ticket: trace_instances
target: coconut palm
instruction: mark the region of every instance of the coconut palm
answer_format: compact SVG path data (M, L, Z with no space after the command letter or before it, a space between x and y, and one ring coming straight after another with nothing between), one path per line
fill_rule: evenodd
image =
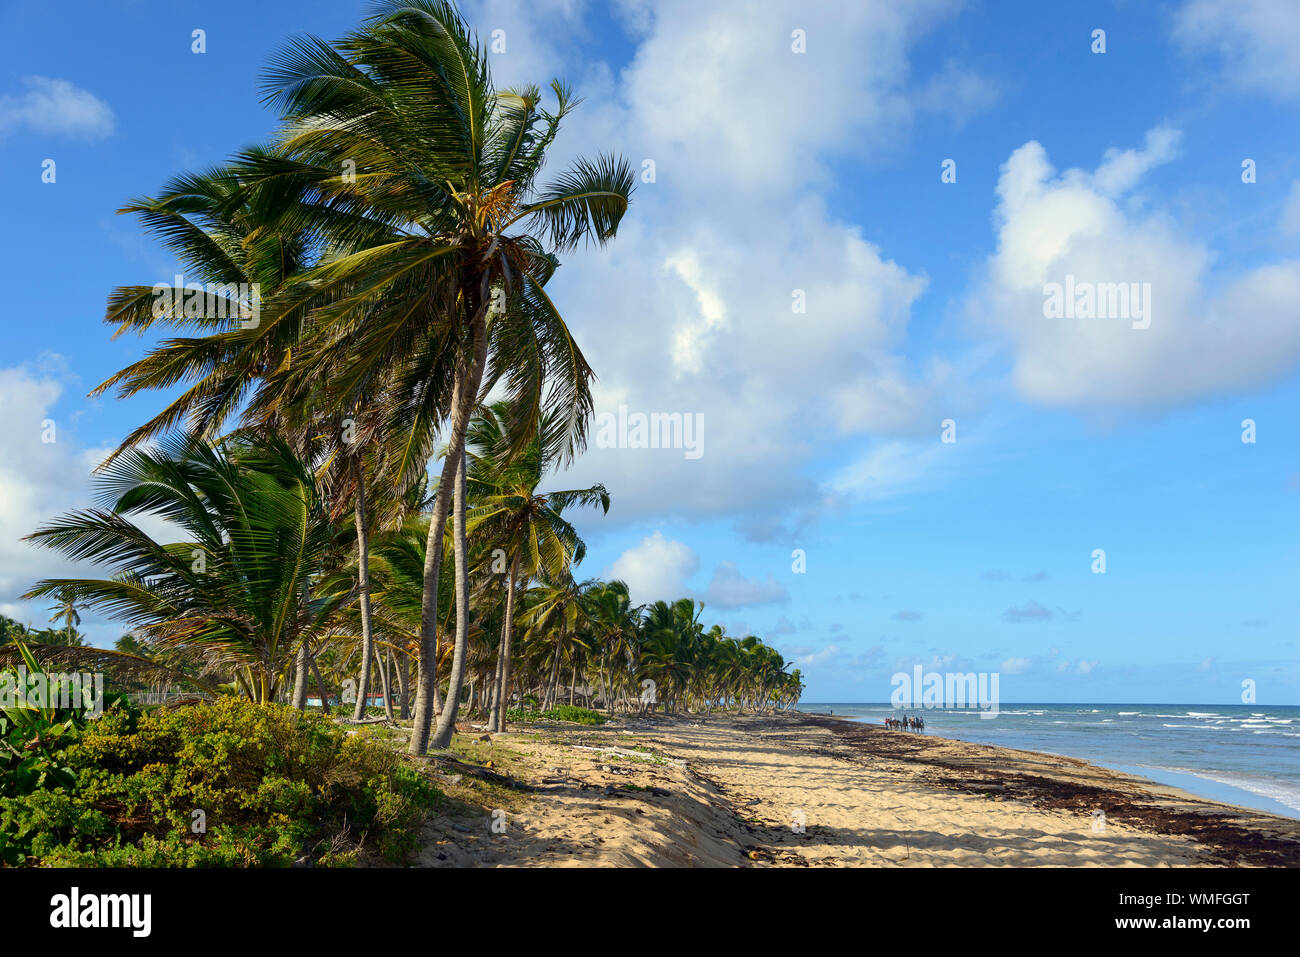
M536 675L546 675L542 685L542 710L547 710L558 700L559 686L565 665L572 665L579 651L586 647L584 638L588 623L582 596L591 583L578 583L567 570L556 579L542 579L526 593L519 623L525 627L526 654Z
M234 163L176 177L155 196L131 200L118 213L138 215L145 229L178 259L181 282L123 286L110 294L105 322L115 328L113 338L128 332L143 334L163 329L175 334L96 387L91 396L113 390L122 398L183 383L188 387L162 411L128 435L113 455L180 427L198 437L217 438L231 419L248 410L248 401L270 373L283 367L301 336L303 319L318 301L299 293L289 308L277 309L275 295L285 282L312 263L317 254L306 233L285 228L264 229L258 207L265 197L249 188L247 167ZM243 153L245 162L265 162L274 154L256 147ZM262 423L275 414L272 403L265 399L255 408Z
M553 580L562 578L585 555L585 546L562 512L572 506L599 506L607 513L611 499L604 486L539 493L538 487L557 457L564 438L552 415L542 418L532 439L521 451L513 452L506 425L514 415L509 403L501 402L481 409L469 428L465 455L470 463L467 478L473 507L467 517L467 530L479 540L494 572L504 575L505 599L489 724L490 731L503 731L511 684L512 644L517 590L538 575Z
M662 702L667 710L673 710L682 700L687 691L691 672L696 663L696 646L703 629L699 619L704 607L688 597L672 602L658 601L649 606L643 624L643 645L641 655L641 676L655 682L655 701Z
M69 595L60 595L57 603L52 607L53 613L49 619L49 623L63 620L64 626L62 634L64 639L62 643L70 646L82 644L80 637L77 633L75 627L81 623L81 618L76 608L74 596Z
M642 606L632 606L627 583L616 580L608 582L598 582L584 594L590 633L598 656L598 675L607 712L613 715L615 696L628 690L636 667L637 637L641 622Z
M429 531L413 754L428 747L442 532L449 510L455 513L456 584L459 591L453 681L462 674L468 626L468 573L460 466L471 413L485 389L502 382L515 410L508 430L521 448L545 412L565 422L569 456L582 447L591 406L589 367L544 288L557 264L554 255L589 240L603 243L614 235L633 187L629 164L612 157L580 160L546 186L536 182L548 148L575 102L563 84L552 84L557 106L547 112L536 86L497 92L491 83L485 52L451 4L437 0L385 0L367 23L332 46L311 36L298 39L277 56L266 79L267 99L284 113L285 129L278 154L248 157L260 169L256 188L288 197L276 221L291 233L307 230L333 253L297 283L303 299L336 293L333 303L314 312L311 336L276 387L285 394L300 394L327 380L345 393L386 377L405 394L387 430L401 450L390 467L393 480L404 486L424 470L440 427L446 427L449 439ZM454 712L444 708L433 746L446 747L453 729Z
M256 702L274 701L302 643L323 633L344 595L314 589L334 536L310 471L280 439L212 445L190 436L165 438L157 449L133 449L119 455L94 480L101 507L69 512L43 526L27 538L75 560L86 560L113 568L112 578L49 579L39 582L25 597L58 596L125 622L157 648L197 648L211 662L234 670L239 689ZM135 516L159 517L175 527L180 540L161 543L130 519Z

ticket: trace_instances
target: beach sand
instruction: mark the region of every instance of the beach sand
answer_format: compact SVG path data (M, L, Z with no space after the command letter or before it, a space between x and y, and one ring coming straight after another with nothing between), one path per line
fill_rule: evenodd
M482 742L468 725L462 737L475 743L463 767L443 766L452 799L427 827L416 863L422 866L798 866L836 867L1033 866L1300 866L1300 822L1212 801L1074 759L974 744L813 715L628 717L598 728L550 725L522 727ZM483 783L472 770L490 763L489 776L504 774L511 782Z

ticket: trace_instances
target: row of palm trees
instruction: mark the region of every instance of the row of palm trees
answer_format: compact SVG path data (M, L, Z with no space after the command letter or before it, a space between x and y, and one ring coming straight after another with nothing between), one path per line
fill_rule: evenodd
M724 636L665 637L684 612L672 612L633 639L591 636L595 586L571 580L583 548L562 510L610 504L604 488L539 493L541 479L585 448L593 373L546 288L566 250L612 240L628 207L634 177L627 162L613 155L581 160L543 183L545 157L576 100L564 84L552 82L549 108L537 87L493 88L485 51L453 6L442 0L382 0L363 24L333 44L312 36L295 38L273 59L264 79L265 100L279 111L282 125L271 142L242 150L223 166L174 179L158 194L125 205L181 262L184 287L206 286L203 296L165 284L122 286L110 296L106 320L115 333L164 334L145 354L96 388L123 396L182 387L161 412L132 432L99 470L100 507L68 514L31 537L70 556L113 566L113 578L44 580L30 594L126 619L149 649L198 649L211 678L227 678L257 701L286 695L301 705L322 661L355 662L358 718L375 684L397 683L413 717L412 754L448 746L465 690L491 688L490 724L502 728L511 689L529 688L541 660L544 698L557 700L566 667L570 697L594 697L583 680L593 668L604 673L606 702L634 676L661 683L666 705L772 704L790 693L775 676L743 680L731 671L757 662L752 644L722 672ZM143 514L159 515L184 533L184 541L162 545L131 520Z
M320 479L279 437L232 436L214 443L183 434L115 457L94 480L99 506L67 513L33 533L31 539L75 559L111 567L111 577L47 579L26 596L56 599L58 608L95 607L134 627L112 652L82 646L64 653L79 662L94 660L125 675L306 707L313 683L324 708L352 690L359 718L370 696L359 678L372 664L389 717L407 718L414 703L410 668L418 663L429 514L414 509L397 528L377 532L367 555L370 603L361 603L361 555L356 548L356 523L332 515ZM624 582L574 579L586 547L564 512L578 506L609 508L604 487L541 492L548 459L549 419L524 449L512 454L502 425L510 410L500 403L480 408L470 425L467 444L467 637L459 692L453 687L454 643L439 643L435 690L447 694L439 713L465 703L499 732L516 701L544 711L560 703L639 710L765 709L792 705L802 691L799 672L788 673L782 656L753 636L734 638L699 621L704 607L691 599L634 606ZM450 574L437 596L441 631L461 613ZM165 518L180 540L163 542L140 528L144 514ZM443 565L455 560L444 548Z

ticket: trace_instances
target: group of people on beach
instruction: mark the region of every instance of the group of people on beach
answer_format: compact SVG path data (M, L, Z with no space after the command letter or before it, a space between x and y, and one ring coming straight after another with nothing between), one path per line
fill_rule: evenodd
M894 730L914 730L919 731L924 730L925 725L923 719L919 717L910 717L904 714L902 718L896 718L888 717L884 719L884 723L887 728Z

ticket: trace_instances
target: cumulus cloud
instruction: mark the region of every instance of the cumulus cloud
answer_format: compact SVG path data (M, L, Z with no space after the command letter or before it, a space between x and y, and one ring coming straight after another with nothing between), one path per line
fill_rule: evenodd
M912 309L927 289L926 278L867 239L860 227L841 220L823 198L834 160L865 158L871 149L892 149L915 116L939 105L920 93L952 88L959 113L988 102L979 76L961 63L946 64L934 77L912 69L910 47L959 9L956 2L933 0L902 6L880 3L830 7L784 2L627 1L618 14L636 30L637 49L628 65L617 77L604 67L589 69L579 86L591 97L568 125L558 147L580 153L617 147L641 173L653 165L653 181L639 180L631 212L610 248L575 252L552 283L591 364L599 371L596 412L699 413L706 424L703 456L688 460L679 449L592 448L576 466L575 481L603 481L613 492L612 523L729 517L743 536L756 540L786 539L853 488L852 475L829 489L810 478L808 465L829 446L930 434L963 392L959 376L943 361L913 362L906 355ZM477 23L505 25L509 35L528 30L528 16L518 4L488 3ZM535 81L511 55L492 61L501 82ZM793 27L806 31L808 54L790 51Z
M18 598L39 579L73 574L74 566L50 551L20 540L50 518L67 509L84 505L88 496L90 471L104 455L103 450L88 450L78 445L68 420L53 411L65 388L62 361L53 356L36 363L0 369L0 450L0 613L32 624L43 624L48 612Z
M0 135L17 130L26 130L42 135L54 135L97 140L111 135L114 129L114 115L108 104L91 93L65 80L31 75L23 80L24 92L0 96Z
M798 647L790 650L789 654L793 656L793 660L789 663L795 668L806 669L829 663L840 658L844 652L838 645L832 644L820 649L815 649L807 647Z
M1012 381L1022 396L1034 402L1067 407L1169 406L1211 394L1257 388L1300 364L1300 262L1283 260L1230 276L1213 271L1210 248L1186 235L1168 214L1147 211L1133 194L1146 172L1176 155L1178 136L1172 129L1152 129L1140 150L1109 150L1095 171L1073 169L1057 174L1041 144L1032 141L1014 151L1003 167L997 190L998 249L988 264L988 284L972 305L977 321L1006 336L1013 349ZM1099 292L1123 283L1143 294L1147 317L1047 318L1044 298L1050 284Z
M1029 671L1032 666L1031 659L1023 657L1011 657L1004 660L1001 664L1000 669L1002 673L1013 674L1021 674Z
M627 583L631 600L638 605L659 600L672 601L686 595L686 580L699 569L699 559L694 549L684 543L666 538L660 531L656 531L632 548L625 550L604 573L605 578L622 580Z
M692 588L688 581L700 568L700 560L695 550L682 542L668 538L658 529L635 546L622 552L602 574L606 578L623 580L628 584L632 602L639 604L660 600L671 601L685 597L695 598L709 607L724 609L788 602L788 589L770 573L765 579L745 577L734 562L722 561L715 568L708 587L702 591Z

